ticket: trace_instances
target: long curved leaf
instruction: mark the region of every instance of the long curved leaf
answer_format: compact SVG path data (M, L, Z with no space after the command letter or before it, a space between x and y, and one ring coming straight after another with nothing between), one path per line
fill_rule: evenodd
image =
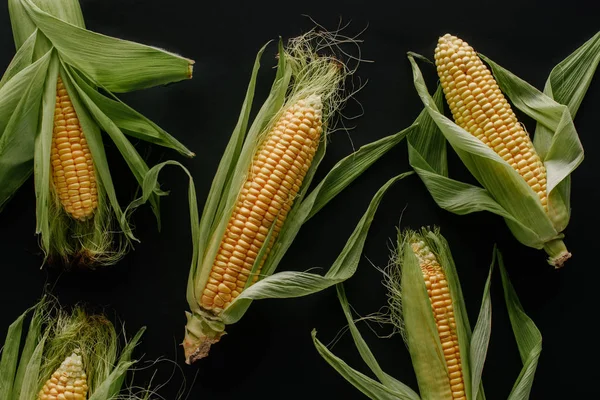
M402 397L398 397L397 394L380 383L355 370L349 366L341 359L329 351L326 346L321 343L316 337L316 331L313 330L312 335L313 341L316 348L320 355L341 375L350 383L372 400L395 400L402 399ZM407 396L403 398L409 399Z
M525 400L529 399L530 394L534 378L542 348L542 337L539 330L531 319L526 314L510 281L503 262L502 256L498 252L498 264L500 269L504 291L505 299L512 327L519 350L520 356L523 363L523 367L518 377L507 400Z
M355 344L364 362L368 365L371 370L384 386L395 392L398 398L409 400L419 400L418 394L408 386L389 375L383 371L359 331L354 322L349 304L345 294L343 284L336 285L338 297L346 318L350 332L353 338Z
M51 51L42 58L19 73L0 90L0 129L3 133L0 137L0 212L6 203L31 174L33 168L34 142L38 124L39 110L47 71L51 56Z
M491 280L494 268L497 250L494 249L492 261L484 289L478 318L471 338L470 349L471 388L472 398L484 400L485 396L483 392L483 387L481 380L483 370L491 334L492 318L492 308L490 286L491 288Z
M50 41L59 52L62 59L69 64L83 71L104 87L113 92L126 92L179 81L191 78L193 61L157 48L98 34L64 21L49 14L41 9L30 0L22 0L23 5L31 19Z
M272 298L288 298L305 296L325 289L349 278L353 275L357 268L371 223L384 194L392 184L410 174L406 173L395 177L390 180L380 188L373 198L366 212L360 220L341 253L324 276L306 272L285 271L266 277L242 292L220 316L225 324L233 324L241 318L253 300Z

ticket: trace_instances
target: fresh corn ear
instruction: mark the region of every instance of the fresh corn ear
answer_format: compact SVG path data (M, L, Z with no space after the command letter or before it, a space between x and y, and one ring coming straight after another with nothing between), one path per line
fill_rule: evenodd
M447 243L437 230L424 229L419 232L407 231L399 235L398 246L398 255L394 264L390 266L387 285L390 289L390 302L392 313L392 320L403 333L409 349L417 377L421 394L425 398L465 400L470 397L470 384L469 353L471 329L468 322L459 282Z
M386 399L485 400L482 377L492 326L491 296L490 291L492 273L497 262L501 271L505 297L512 326L523 362L523 367L509 397L528 398L541 350L541 334L522 308L506 273L500 253L495 249L487 281L484 290L478 320L472 333L470 327L457 273L448 244L437 229L423 228L418 231L407 230L398 234L397 250L384 274L384 284L388 292L390 314L385 316L360 317L361 321L372 319L391 323L395 332L401 333L410 353L418 384L418 393L383 371L359 331L342 285L338 285L338 296L348 323L348 329L362 358L370 368L376 380L354 369L337 357L312 334L314 343L321 356L347 380L373 400Z
M271 271L272 251L286 227L286 222L307 182L315 156L324 142L323 130L340 105L340 90L349 70L334 57L317 55L312 47L314 39L325 36L312 32L304 36L292 39L285 50L280 44L278 77L269 98L248 132L242 147L237 149L240 155L237 159L231 159L228 167L233 175L228 187L222 187L222 202L218 207L222 212L215 216L212 230L196 273L189 283L192 292L187 293L194 313L188 316L184 346L187 363L192 362L207 355L211 344L217 342L224 332L224 316L243 291L265 275L265 264ZM210 218L203 216L203 225ZM215 182L220 181L217 174Z
M128 222L133 206L124 209L118 201L105 151L101 131L105 131L110 139L121 153L135 178L141 186L149 169L126 135L174 149L187 156L195 155L165 131L117 99L113 93L131 91L191 78L193 61L159 49L102 35L86 30L78 0L37 1L25 0L9 0L9 9L17 53L0 82L0 136L6 145L0 147L0 211L33 171L36 191L37 232L47 262L89 267L114 264L124 255L136 239ZM164 194L157 186L149 197L154 212L159 218L159 196Z
M409 157L411 165L420 176L435 200L442 207L460 215L485 210L502 216L516 238L525 245L547 251L549 263L559 269L571 256L563 241L563 230L567 227L570 217L570 175L583 159L583 151L573 120L600 59L600 32L583 45L554 69L548 79L543 93L487 58L478 54L467 42L448 33L439 39L434 55L441 88L451 111L455 124L443 115L440 90L434 97L430 96L416 60L420 56L410 53L415 87L426 108L419 118L418 132L409 139ZM469 170L483 188L449 179L447 170L445 139L447 140ZM537 121L533 142L522 123L518 121L505 95L509 98L513 106Z
M240 116L214 178L201 218L195 210L194 195L190 192L192 214L192 236L195 244L187 291L190 312L186 313L187 321L183 346L187 364L207 356L213 344L219 342L227 326L239 322L254 299L299 297L315 293L347 279L356 271L358 260L347 261L341 256L324 276L315 273L290 271L275 273L276 268L302 226L307 221L381 156L400 142L413 128L407 129L368 145L339 161L310 194L308 188L326 151L327 135L334 129L339 110L345 102L347 94L344 88L356 69L328 53L351 55L355 49L343 47L348 44L357 45L353 38L343 36L339 30L334 33L312 30L306 34L290 40L286 46L279 42L277 73L270 93L251 124L249 119L263 48L258 53ZM347 252L361 251L375 211L385 191L408 173L392 178L376 194L346 245Z
M435 52L435 61L442 88L455 121L459 126L470 133L492 149L518 172L538 196L543 206L547 211L546 170L532 143L530 137L519 122L491 73L470 45L457 37L447 34L439 39Z
M38 400L87 400L87 391L88 393L87 378L81 356L75 352L64 360L60 366L45 383L38 396Z
M228 306L243 290L251 275L252 282L257 282L263 264L278 236L309 169L320 142L322 129L322 104L320 95L311 95L299 100L285 109L258 147L253 157L252 164L224 233L206 285L202 294L202 307L217 314ZM265 256L260 260L255 274L250 274L262 247L265 246ZM272 234L268 235L272 226Z
M81 308L76 308L71 311L61 308L54 300L46 298L19 317L10 327L2 351L2 363L0 367L0 398L7 399L68 400L109 399L116 398L130 400L147 399L151 392L147 390L140 390L125 384L126 372L137 363L131 356L145 329L143 328L120 349L117 331L111 322L101 315L89 315ZM30 319L28 329L22 329L27 319Z
M78 118L65 86L59 76L58 80L51 155L53 184L64 210L73 218L80 220L91 218L98 205L98 196L93 159Z

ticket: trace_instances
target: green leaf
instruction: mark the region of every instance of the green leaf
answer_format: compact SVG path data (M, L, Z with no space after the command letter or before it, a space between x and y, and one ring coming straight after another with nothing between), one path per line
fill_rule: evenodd
M35 139L34 162L34 181L36 197L36 232L49 232L49 209L51 200L50 195L51 191L50 187L51 177L51 149L54 126L55 113L57 80L59 71L59 64L57 56L53 54L47 73L42 100L42 110L37 133ZM44 248L48 249L50 237L48 235L41 238Z
M403 140L408 135L416 129L417 125L413 125L397 133L383 138L363 146L355 152L339 161L330 171L305 201L312 203L311 211L305 219L306 222L322 209L326 204L350 184L374 163Z
M102 86L113 92L126 92L179 81L191 78L193 61L165 51L160 49L95 33L63 21L43 11L30 0L22 0L23 5L31 19L50 41L60 54L61 59L67 63L86 73Z
M412 132L408 135L409 155L409 160L412 166L413 161L411 157L414 154L418 154L427 169L447 178L448 174L446 143L446 139L430 116L426 109L423 109L412 126L417 126L417 129ZM443 91L439 85L433 97L433 100L439 110L443 110ZM409 151L412 147L413 152Z
M33 21L29 17L25 8L22 3L22 0L8 0L8 6L15 46L18 51L24 44L35 32L37 28Z
M329 351L326 346L321 343L316 337L316 330L313 330L312 334L314 345L321 356L345 379L369 398L373 400L387 400L410 399L414 399L411 397L398 397L397 393L378 382L353 369L342 360Z
M118 369L120 365L131 365L131 358L133 351L139 342L146 329L147 328L143 327L137 333L131 341L129 341L121 353L117 366ZM111 399L117 396L121 390L126 377L126 373L124 373L119 376L115 378L110 386L109 391L107 398Z
M47 55L23 70L7 83L0 91L0 132L4 132L0 137L0 212L6 203L31 174L35 134L37 130L39 111L46 73L51 55L50 51Z
M112 98L103 95L96 89L88 84L90 77L73 68L68 68L79 89L85 93L91 102L95 104L97 108L119 128L126 134L136 138L142 140L178 151L181 154L188 157L193 157L195 154L187 148L180 142L153 122L124 103L111 93L104 88ZM82 79L83 75L87 79Z
M47 331L40 340L32 353L23 376L22 384L18 383L18 380L15 384L15 390L12 396L16 399L18 395L19 400L29 400L34 399L39 390L39 378L45 344L49 333Z
M408 242L399 244L404 247L402 251L401 267L402 274L401 285L403 318L405 329L405 338L417 379L421 396L425 400L452 399L445 359L434 318L419 262Z
M545 94L559 103L567 106L573 118L574 118L585 95L600 61L600 31L566 58L554 67L549 76L544 88Z
M0 360L0 398L5 399L11 398L11 395L18 363L23 323L24 319L30 310L28 310L20 316L9 326L4 345L2 349L2 356Z
M28 400L34 397L38 389L39 373L39 368L41 363L42 351L45 341L45 336L42 338L41 331L42 322L45 316L44 298L33 308L34 313L30 322L25 341L19 360L18 368L15 377L12 394L12 398Z
M542 337L539 330L531 319L526 314L510 281L503 262L502 255L498 252L498 264L500 269L504 291L504 295L512 327L519 350L520 356L523 363L523 367L518 377L507 400L525 400L529 399L530 393L542 348Z
M239 321L253 300L269 298L288 298L305 296L325 289L349 278L354 274L360 260L367 234L375 213L386 191L393 184L411 173L399 175L391 179L379 189L371 201L367 210L360 220L341 253L324 276L306 272L285 271L266 277L242 292L220 316L225 324L231 324Z
M11 79L24 69L33 63L34 51L36 43L37 31L35 31L24 43L22 47L17 52L11 61L0 81L0 89Z
M383 371L366 343L360 333L354 322L349 304L345 294L343 284L337 284L336 286L338 297L346 318L350 332L353 338L355 344L363 360L375 375L386 388L393 390L398 398L410 400L418 400L420 396L409 387L392 377Z
M470 347L471 392L473 398L485 400L485 396L483 392L483 387L481 380L491 334L492 318L492 309L490 289L491 285L491 279L495 262L497 250L494 248L492 260L487 280L484 288L480 310L476 324L471 338Z

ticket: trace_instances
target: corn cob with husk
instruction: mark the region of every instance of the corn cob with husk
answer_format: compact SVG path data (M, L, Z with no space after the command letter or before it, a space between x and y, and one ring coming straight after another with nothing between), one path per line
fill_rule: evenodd
M102 315L89 315L79 306L69 313L53 300L44 299L20 316L9 328L2 352L2 361L0 365L0 398L8 400L26 399L49 400L85 400L89 399L106 400L117 398L130 400L147 399L150 391L137 389L124 385L127 371L136 364L131 355L145 329L141 329L119 352L118 336L113 324ZM28 329L23 334L23 325L31 315Z
M550 75L543 93L483 56L477 54L471 46L458 37L447 34L439 39L435 52L435 60L441 88L451 111L455 124L443 116L440 91L432 98L429 94L413 54L409 56L413 67L415 86L425 106L426 114L421 117L420 132L410 139L409 153L411 164L440 206L458 214L487 210L502 216L517 239L527 246L545 250L549 257L547 262L559 269L571 256L563 241L564 232L570 217L570 175L583 159L583 150L574 126L573 120L600 59L600 34L596 35L557 66ZM449 179L446 164L444 138L448 140L463 162L484 189ZM533 141L514 113L505 94L517 108L537 121L537 125Z
M385 285L388 290L390 315L383 318L392 322L395 331L401 333L409 350L418 383L419 393L383 372L358 331L342 285L338 285L338 295L350 327L350 331L363 358L377 378L378 382L354 370L332 354L317 338L313 330L313 340L320 354L351 383L372 399L387 398L437 400L468 400L485 398L481 377L491 330L490 280L496 258L500 266L507 304L520 350L527 350L523 369L529 373L520 375L512 390L524 394L529 393L541 348L541 335L531 320L524 314L504 269L501 257L496 251L485 288L480 314L475 331L471 331L457 274L448 245L437 229L424 228L418 232L410 231L400 232L398 238L398 250L385 274ZM527 333L522 330L517 328L528 328Z
M300 272L273 273L303 223L307 220L376 160L403 139L408 131L403 131L366 146L338 163L313 192L307 195L307 188L325 151L327 132L331 130L336 113L344 101L343 84L354 71L335 57L316 51L332 49L347 38L313 30L303 36L290 40L285 48L279 43L279 65L271 93L249 128L248 120L260 58L264 49L259 52L241 115L214 179L198 230L194 230L195 251L189 279L187 296L191 311L187 315L184 345L186 362L191 363L208 355L210 347L224 335L226 326L240 320L253 299L303 296L318 291L346 279L353 274L356 264L343 268L334 267L326 276ZM402 175L387 183L369 208L369 213L374 212L384 191ZM357 233L347 246L362 246L367 231ZM359 227L364 230L371 224L370 219L360 221Z
M128 222L133 206L124 211L117 199L104 149L101 131L106 132L123 156L140 186L150 169L125 135L174 149L187 156L193 156L192 152L162 129L117 99L113 93L131 91L191 78L193 61L155 48L102 35L86 30L78 0L8 0L17 53L0 82L0 165L0 211L33 171L35 181L37 220L36 232L41 235L40 243L47 260L73 265L89 266L114 264L136 239ZM157 186L149 197L155 214L159 216L159 196L165 195Z

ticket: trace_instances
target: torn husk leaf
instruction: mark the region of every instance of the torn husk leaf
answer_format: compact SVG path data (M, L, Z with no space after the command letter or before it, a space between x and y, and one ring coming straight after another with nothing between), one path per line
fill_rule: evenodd
M332 130L338 112L345 102L344 84L354 70L335 57L323 54L350 40L339 33L318 32L314 30L302 36L290 40L286 48L280 41L277 73L269 95L251 124L249 118L260 61L264 48L258 53L240 116L215 176L202 216L197 239L199 252L190 270L187 295L191 310L186 314L187 322L183 344L187 362L191 363L207 355L211 345L220 340L227 326L240 320L254 299L297 297L320 291L353 275L358 259L354 260L341 269L342 260L338 260L325 276L301 272L285 272L272 275L302 225L381 156L402 140L408 129L365 146L338 163L315 189L308 195L308 189L317 168L325 153L328 133ZM404 174L389 181L376 196L347 245L346 253L361 249L374 212L384 191Z
M563 232L570 218L570 175L583 159L583 150L573 123L573 119L600 60L600 32L587 42L561 63L551 73L543 93L487 58L476 53L467 43L451 35L440 38L435 57L441 84L456 124L442 114L441 95L439 89L435 99L430 96L420 70L413 55L409 53L415 86L428 114L424 118L434 123L421 124L419 135L430 136L429 142L409 140L409 161L440 206L457 214L464 214L486 210L502 216L516 238L525 245L547 251L549 263L559 269L571 255L563 242ZM483 188L453 180L448 177L445 155L445 139L451 145L466 166ZM514 106L538 122L533 142L514 114L504 95L509 98ZM491 72L480 58L491 67Z
M392 323L395 331L401 333L410 353L419 388L419 394L403 383L384 372L358 330L342 284L337 285L338 296L348 323L349 330L359 353L377 379L373 379L355 370L336 356L316 338L316 330L312 333L314 344L321 356L349 382L371 399L436 400L485 400L481 379L491 333L491 280L496 259L500 268L509 315L523 364L521 372L517 378L509 399L528 399L541 350L541 335L531 320L524 312L508 279L500 253L495 248L489 274L484 288L481 306L476 325L471 331L456 269L447 242L437 229L422 228L418 233L410 230L399 232L397 250L389 266L384 272L385 279L384 284L388 291L390 314L382 317ZM373 319L382 321L380 314ZM367 320L373 318L364 317L359 320Z
M33 171L35 183L37 224L36 231L40 236L40 244L47 260L85 266L113 264L126 252L135 238L126 215L118 202L103 144L102 131L106 133L124 158L140 186L149 168L126 135L173 149L187 156L193 156L192 152L158 126L117 99L113 92L126 92L191 78L193 61L160 49L99 34L86 30L78 0L9 0L9 9L17 53L0 82L0 203L0 211ZM156 186L150 201L159 224L159 197L165 194Z
M118 335L112 323L102 315L89 315L79 306L69 312L62 308L52 299L44 298L36 305L24 313L10 326L2 351L2 357L0 363L0 398L9 400L50 399L58 398L73 399L106 400L116 398L134 400L147 398L151 391L124 386L127 371L138 362L130 358L145 329L143 328L131 339L127 341L124 347L120 348ZM26 318L30 318L29 327L23 330Z

